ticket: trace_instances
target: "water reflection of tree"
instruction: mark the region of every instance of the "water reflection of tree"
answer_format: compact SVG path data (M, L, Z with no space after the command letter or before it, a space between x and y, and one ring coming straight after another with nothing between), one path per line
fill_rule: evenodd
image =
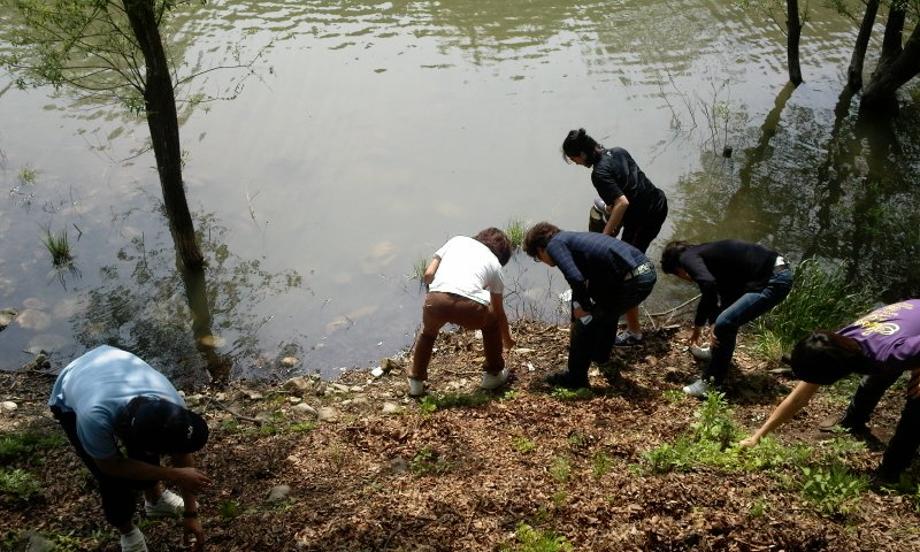
M678 185L686 205L675 221L675 237L699 241L734 237L765 243L792 255L804 257L817 256L842 260L853 281L876 282L890 299L920 293L920 190L910 181L920 161L916 131L919 115L915 110L894 121L881 121L859 116L852 101L853 94L845 89L838 99L830 129L820 121L820 114L802 107L789 108L781 125L776 108L767 116L765 124L751 137L755 144L738 156L740 167L736 172L735 162L705 151L702 158L703 168L682 178ZM782 96L775 106L782 112Z
M226 380L235 365L235 376L245 369L271 368L261 353L258 332L272 316L256 314L256 307L267 297L300 286L303 278L295 271L270 272L264 269L258 259L244 260L231 253L224 241L227 229L219 225L212 214L198 214L195 218L208 270L177 268L176 252L168 241L159 236L152 240L143 235L134 238L117 252L118 261L101 269L102 284L87 293L85 315L73 321L75 339L86 347L106 343L127 349L156 362L171 373L199 381L205 379ZM296 344L280 344L284 354L300 354ZM224 346L222 335L233 340Z

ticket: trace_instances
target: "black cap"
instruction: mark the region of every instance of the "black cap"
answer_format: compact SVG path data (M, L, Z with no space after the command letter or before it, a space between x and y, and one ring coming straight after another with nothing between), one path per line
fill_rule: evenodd
M205 421L200 415L167 400L154 397L138 397L129 402L128 411L129 417L127 431L134 445L144 449L166 454L180 454L196 452L206 444L210 432Z

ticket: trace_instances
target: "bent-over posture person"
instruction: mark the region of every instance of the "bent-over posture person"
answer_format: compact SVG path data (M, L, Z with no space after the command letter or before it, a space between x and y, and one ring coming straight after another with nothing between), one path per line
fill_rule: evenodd
M911 299L880 308L836 332L816 331L796 344L791 355L791 367L795 376L802 380L774 411L763 425L750 437L740 442L744 446L754 446L766 435L790 419L808 403L821 385L829 385L852 373L862 374L869 377L897 375L905 371L913 371L907 390L907 399L895 432L889 443L877 472L878 478L885 482L897 482L902 472L910 466L920 444L920 339L920 299Z
M777 253L759 245L738 240L723 240L696 245L681 241L667 243L662 255L661 265L662 271L698 285L702 295L696 311L690 347L699 346L704 326L708 323L713 325L711 341L711 356L701 378L682 388L685 394L703 398L713 386L719 387L723 384L734 352L739 327L769 311L784 300L792 287L793 275L787 262Z
M202 416L185 409L184 401L166 377L133 354L110 346L100 346L75 359L63 369L55 382L49 402L50 409L81 459L98 482L105 519L121 533L121 550L128 552L147 551L145 537L133 522L138 491L143 491L147 516L184 516L184 538L194 537L196 551L203 548L204 536L198 517L197 493L210 484L210 479L194 467L194 453L204 447L210 433ZM162 481L171 481L179 487L182 497L163 488ZM171 456L171 467L160 466L160 455Z
M603 233L615 237L622 231L622 240L645 254L650 244L659 233L668 213L667 199L663 191L652 184L631 156L625 149L617 147L606 149L586 133L585 129L570 130L563 143L562 150L567 161L592 169L591 181L599 196L594 203L589 221L589 230ZM626 311L627 330L617 336L616 344L621 346L641 343L642 335L637 305Z
M657 278L654 266L641 251L625 242L604 234L589 232L573 232L563 231L548 222L541 222L528 229L523 247L529 256L561 271L572 289L572 322L567 372L550 376L549 383L568 388L588 387L588 369L592 361L602 365L608 362L619 317L646 299L652 290Z
M435 340L441 328L449 322L465 328L481 330L485 355L484 372L480 386L484 389L496 389L508 380L508 372L504 369L503 346L509 350L514 344L503 305L504 286L502 268L511 258L511 244L506 234L497 228L489 227L472 238L464 236L453 237L435 253L424 274L424 280L429 286L422 310L422 326L416 340L408 379L410 396L422 396L425 392L425 382Z

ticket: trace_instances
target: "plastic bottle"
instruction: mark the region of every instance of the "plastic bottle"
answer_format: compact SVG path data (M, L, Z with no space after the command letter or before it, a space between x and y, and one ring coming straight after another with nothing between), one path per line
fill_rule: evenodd
M593 316L589 313L579 318L582 324L588 325L592 320ZM574 309L578 309L582 306L576 301L573 301L572 305Z

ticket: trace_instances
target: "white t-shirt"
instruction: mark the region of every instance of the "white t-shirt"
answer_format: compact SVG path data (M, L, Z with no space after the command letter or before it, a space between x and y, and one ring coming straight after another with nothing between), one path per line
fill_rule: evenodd
M441 260L428 291L450 293L471 299L485 305L490 305L490 294L503 294L504 285L501 266L497 258L488 247L473 238L462 236L457 236L450 239L433 255Z

